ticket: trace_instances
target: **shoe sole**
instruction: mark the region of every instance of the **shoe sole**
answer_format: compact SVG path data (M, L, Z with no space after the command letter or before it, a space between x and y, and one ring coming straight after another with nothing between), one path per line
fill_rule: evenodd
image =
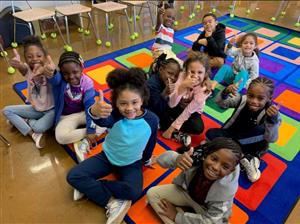
M118 215L114 218L116 219L111 219L110 222L105 223L108 224L120 224L123 220L124 218L131 206L131 202L129 202L125 204L124 207L125 207L124 209L122 205L122 209L121 207L122 211L119 215Z
M78 148L78 144L76 143L73 144L76 156L79 163L85 160L84 156ZM82 158L81 156L82 154Z
M44 132L39 142L39 144L40 148L44 148L46 145L46 143L47 137L45 133Z

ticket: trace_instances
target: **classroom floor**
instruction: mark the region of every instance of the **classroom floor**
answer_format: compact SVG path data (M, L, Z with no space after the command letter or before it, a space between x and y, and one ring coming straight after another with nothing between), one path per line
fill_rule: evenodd
M37 150L29 137L23 137L16 129L8 127L3 116L0 116L0 134L4 135L11 143L11 147L7 148L1 141L0 144L0 223L106 223L105 210L86 200L76 202L72 202L73 191L65 179L67 171L76 164L60 145L53 139L53 133L49 133L48 144L43 150ZM154 37L151 27L148 11L144 9L137 27L140 37L134 41L130 41L127 25L123 17L119 14L114 14L114 25L112 47L96 46L94 35L86 36L78 34L76 26L71 26L71 40L73 49L81 54L84 59L90 59L103 54L151 39ZM275 15L280 2L264 1L253 1L248 5L248 1L238 1L235 14L239 16L269 22L269 18ZM6 71L6 64L1 57L0 62L0 107L2 108L7 105L22 104L21 100L12 89L13 84L24 80L20 74L8 75ZM285 27L293 29L298 16L296 9L300 8L300 1L291 1L283 18L279 18L276 24ZM205 2L204 9L190 22L185 13L177 11L178 29L183 28L200 23L204 13L210 10L210 4ZM55 40L49 38L43 42L56 64L63 50L61 41L59 37ZM100 36L104 39L104 15L102 14L94 17ZM299 201L286 223L300 223ZM232 2L221 2L217 7L217 17L228 13L228 5ZM183 3L188 11L189 2L178 1L175 6L178 10ZM248 6L252 12L247 16L245 12ZM20 55L24 49L19 47ZM7 49L10 56L12 49Z

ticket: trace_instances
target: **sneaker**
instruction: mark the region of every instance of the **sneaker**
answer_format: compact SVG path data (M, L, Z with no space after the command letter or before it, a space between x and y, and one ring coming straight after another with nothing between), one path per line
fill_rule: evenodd
M74 148L77 158L77 159L79 163L83 161L84 159L85 161L85 154L88 153L90 146L90 145L87 139L85 138L80 141L73 143Z
M173 135L177 142L183 143L184 145L185 146L189 146L191 143L191 136L187 134L183 133L179 133L181 132L177 133L174 133Z
M261 174L260 170L258 169L260 165L260 162L258 158L257 157L253 157L250 161L246 158L241 159L241 161L240 162L245 169L248 179L252 182L254 182L258 180L260 178Z
M80 192L76 189L74 189L73 196L73 200L76 201L77 201L83 198L84 196L84 194Z
M35 133L35 131L32 135L32 139L34 140L35 144L38 149L44 148L46 144L46 138L45 134L41 133Z
M116 199L112 197L109 201L107 205L107 210L106 215L108 219L107 220L106 224L118 224L122 222L131 205L131 201L130 200L126 200Z

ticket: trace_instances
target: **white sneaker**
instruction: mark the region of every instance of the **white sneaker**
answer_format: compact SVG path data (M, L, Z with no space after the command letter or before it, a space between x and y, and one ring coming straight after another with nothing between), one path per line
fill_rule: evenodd
M257 157L253 157L250 161L246 158L241 159L241 161L240 162L245 169L248 179L252 182L254 182L258 180L260 178L261 174L260 170L258 169L260 165L260 161Z
M131 201L130 200L126 200L116 199L112 197L109 201L107 205L107 209L106 213L107 219L108 217L106 224L120 224L123 220L131 205Z
M107 129L106 127L101 127L97 125L96 128L96 132L94 133L98 136L102 135Z
M83 161L84 159L85 161L85 155L89 150L90 146L88 140L85 138L80 141L73 143L75 152L77 157L77 159L79 163Z
M46 144L46 138L45 134L41 133L36 133L34 132L31 137L32 137L33 141L34 139L35 144L38 149L44 148Z
M73 200L76 201L77 201L83 198L84 196L84 194L80 192L76 189L74 189L73 196Z
M174 135L173 135L177 142L179 142L185 145L185 146L189 146L191 143L191 136L185 133L178 132L180 133L174 133Z

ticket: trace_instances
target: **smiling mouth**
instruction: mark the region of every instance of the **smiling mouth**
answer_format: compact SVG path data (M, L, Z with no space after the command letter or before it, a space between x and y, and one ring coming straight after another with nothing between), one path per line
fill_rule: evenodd
M215 172L209 169L207 169L207 173L208 173L210 177L217 178L218 176Z

